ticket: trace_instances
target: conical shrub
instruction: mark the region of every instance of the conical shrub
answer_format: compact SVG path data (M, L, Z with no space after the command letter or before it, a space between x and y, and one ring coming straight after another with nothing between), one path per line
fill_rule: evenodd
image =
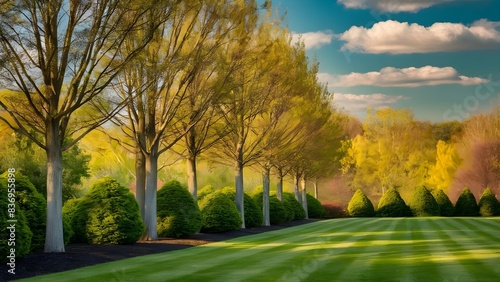
M291 220L300 220L305 219L305 212L302 206L296 199L293 193L287 192L283 192L282 196L282 200L283 204L287 210L288 215Z
M325 214L325 210L322 205L320 201L313 196L308 193L306 193L307 204L308 214L309 218L322 218Z
M500 204L498 200L489 188L487 188L483 193L478 203L480 215L483 216L496 216L500 215Z
M440 210L439 206L437 202L431 193L423 186L418 186L415 190L413 195L409 202L409 206L412 212L413 216L419 217L438 216L440 215Z
M465 187L463 191L461 193L455 205L455 209L454 214L456 216L478 216L479 214L479 208L477 204L476 200L473 194L468 187Z
M368 197L359 189L354 193L354 194L350 201L348 205L348 212L349 216L354 217L373 217L375 214L374 207L372 203Z
M286 221L288 216L287 217L287 212L282 202L278 200L278 198L274 195L270 195L269 198L269 205L270 221L271 225L274 225L282 223ZM254 191L252 198L253 198L255 202L259 207L261 212L263 211L263 192L256 190L258 191Z
M437 189L439 190L434 191L433 195L440 208L440 215L442 216L449 217L454 215L454 207L448 196L445 194L443 190Z
M244 202L245 224L245 228L250 228L254 227L261 226L263 222L263 216L261 208L257 204L251 196L244 192ZM233 201L235 202L236 192L234 187L225 187L220 191L225 194Z
M202 232L211 233L216 233L240 229L242 223L240 214L237 209L235 203L227 195L220 192L213 192L203 198L203 200L198 202L201 210L202 218Z
M142 221L138 204L129 189L121 185L116 180L106 177L95 182L88 193L72 207L66 208L66 212L72 213L71 218L74 234L73 239L86 243L97 244L133 244L138 240L144 231L145 227Z
M390 188L382 197L378 205L378 208L376 214L381 217L404 217L411 216L411 211L404 201L401 197L398 191L394 188Z
M179 182L174 180L164 184L157 194L157 212L158 222L157 220L158 235L162 237L185 237L196 233L200 231L202 223L201 214L197 204L187 189Z

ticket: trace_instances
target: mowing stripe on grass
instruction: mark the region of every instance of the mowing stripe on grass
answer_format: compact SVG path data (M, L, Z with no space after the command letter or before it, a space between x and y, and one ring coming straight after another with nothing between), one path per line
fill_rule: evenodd
M499 255L490 249L497 243L497 252L498 250L498 239L492 237L488 235L484 235L484 232L480 230L471 230L469 225L467 226L464 219L457 218L446 222L446 223L457 231L452 233L457 235L459 245L457 254L462 262L475 278L482 277L486 277L499 276L500 272L497 270ZM481 268L480 272L476 271ZM479 264L481 267L478 268Z
M499 271L492 267L500 262L500 238L494 236L500 228L500 218L487 219L471 218L383 218L359 218L322 221L300 226L263 233L176 251L133 258L34 278L33 281L215 281L394 281L496 281Z
M361 254L349 262L339 273L334 276L340 281L367 279L366 275L371 272L369 270L374 262L374 260L386 251L387 243L395 233L394 232L399 222L402 222L398 219L390 219L384 218L383 221L385 221L389 224L381 224L381 226L385 228L370 232L363 236L353 247L358 247L355 253Z
M253 243L242 244L238 244L238 248L233 251L234 259L212 259L209 264L190 272L189 269L184 269L181 274L176 270L168 275L174 282L176 277L184 277L187 270L190 277L195 280L202 279L206 276L206 270L223 268L227 270L222 277L219 277L220 281L237 281L241 279L245 279L248 275L253 276L260 274L263 270L262 264L266 265L271 268L272 266L287 265L286 261L292 260L298 257L302 257L306 254L293 252L293 247L311 243L311 241L316 240L313 235L322 232L326 227L322 224L309 224L310 228L304 229L299 227L300 231L293 233L293 228L286 230L279 236L275 236L254 240ZM245 265L243 273L247 275L242 275L236 266ZM355 223L347 221L339 225L344 227ZM253 249L259 248L259 256L254 255ZM263 243L269 241L270 238L272 243ZM271 244L268 246L263 246L263 244ZM272 272L277 272L274 268ZM292 232L293 236L288 235ZM268 260L267 257L273 258ZM239 259L235 259L238 255Z
M475 281L485 275L476 276L475 273L480 268L481 273L488 273L485 277L494 277L494 275L487 266L478 261L472 264L467 260L471 259L471 255L467 253L469 247L467 237L462 235L458 229L462 229L466 227L452 223L457 220L455 218L451 218L445 221L434 220L430 220L431 226L434 230L438 230L439 236L442 240L441 245L447 248L449 251L445 254L440 256L438 261L442 267L446 267L449 274L449 278L455 281ZM480 265L478 269L476 263Z

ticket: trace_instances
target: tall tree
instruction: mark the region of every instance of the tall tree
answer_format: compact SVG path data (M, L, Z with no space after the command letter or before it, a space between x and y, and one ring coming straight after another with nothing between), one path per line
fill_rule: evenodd
M70 148L89 132L109 119L119 108L109 111L109 115L103 116L97 111L89 111L87 115L74 115L75 112L83 110L85 106L94 103L105 104L112 96L105 95L105 90L123 68L148 42L155 27L143 20L144 12L156 3L130 0L77 1L55 0L46 1L29 0L7 2L7 10L3 10L4 15L0 19L0 53L4 58L4 67L0 72L6 87L16 91L13 95L1 97L0 106L11 118L0 117L0 119L16 131L26 136L47 152L47 216L45 252L64 252L62 221L62 152ZM124 55L120 62L116 62L118 52L122 52L126 40L136 28L144 31L139 44Z
M253 163L261 156L260 146L270 127L270 123L258 124L259 119L265 114L273 99L273 90L278 82L277 78L272 76L273 67L279 64L279 55L272 52L276 46L276 38L272 37L270 27L274 24L262 19L258 23L257 5L252 2L253 15L249 14L241 24L233 32L234 36L241 39L228 45L227 52L235 64L234 70L230 76L231 84L230 90L219 103L218 114L222 117L221 121L227 130L215 150L211 153L223 161L229 159L234 163L236 194L235 202L242 219L242 227L245 228L244 211L243 167Z
M245 15L246 7L244 3L235 3L228 1L202 0L204 1L182 1L174 6L168 6L152 11L147 14L150 21L163 23L154 35L152 41L120 76L121 82L117 89L124 100L128 101L126 113L118 115L115 120L135 143L137 160L136 167L136 197L143 213L146 229L143 239L150 240L157 240L156 205L158 162L159 156L171 148L198 123L206 112L211 100L210 95L205 96L192 92L198 88L204 74L217 70L213 68L215 54L219 54L218 49L230 29L234 29L232 20ZM129 48L135 48L141 41L131 40L127 42ZM211 95L217 91L211 91Z

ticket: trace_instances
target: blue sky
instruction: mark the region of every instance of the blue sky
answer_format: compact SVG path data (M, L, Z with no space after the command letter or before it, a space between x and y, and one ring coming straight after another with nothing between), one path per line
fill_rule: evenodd
M366 116L366 107L412 108L417 119L437 122L456 119L461 120L500 104L500 0L274 0L273 4L283 11L287 11L286 22L290 30L304 41L310 58L316 57L320 64L319 80L328 83L330 92L334 92L335 105L362 119Z

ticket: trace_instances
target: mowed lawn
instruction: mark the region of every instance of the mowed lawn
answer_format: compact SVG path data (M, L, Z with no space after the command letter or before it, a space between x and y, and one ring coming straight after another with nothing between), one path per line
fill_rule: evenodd
M364 218L327 220L296 227L258 234L167 253L144 256L28 279L35 281L236 281L427 281L500 281L500 218Z

